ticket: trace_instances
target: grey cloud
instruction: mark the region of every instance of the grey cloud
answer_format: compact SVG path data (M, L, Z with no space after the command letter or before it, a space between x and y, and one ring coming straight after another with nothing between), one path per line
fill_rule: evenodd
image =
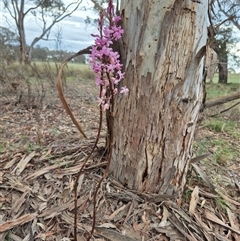
M66 21L70 21L76 23L74 22L79 23L85 23L85 18L83 17L73 16L71 16L63 20L63 22Z
M54 40L56 39L55 35L59 27L63 26L62 39L62 43L61 45L64 50L74 51L74 52L78 51L83 48L87 47L93 43L93 38L90 33L96 33L96 27L90 26L86 26L85 21L87 15L91 16L91 17L95 18L98 16L92 12L88 10L86 11L80 10L75 12L74 12L72 16L66 18L52 28L51 33L49 37L49 41L45 41L41 40L35 44L43 47L47 47L53 50L56 46L56 42ZM39 37L41 33L41 27L36 23L36 19L30 14L25 20L25 27L27 44L31 44L31 43L35 37ZM8 20L11 22L13 22L12 18L11 18L7 12L6 12ZM89 7L87 4L86 0L84 6ZM30 7L26 2L27 8ZM38 23L41 24L41 22Z
M83 18L79 17L73 17L72 19L70 18L65 21L60 22L60 24L53 27L53 28L49 37L49 41L44 41L42 40L37 43L38 44L42 46L47 47L52 49L55 48L56 44L55 40L56 38L55 34L56 34L58 28L62 27L62 48L71 51L78 51L82 48L83 48L87 47L93 43L93 39L91 35L91 33L96 33L96 28L95 28L91 26L86 26L85 22L84 22ZM27 23L26 21L26 35L27 43L30 44L33 40L34 38L39 36L41 32L41 28L34 22L32 22L28 21ZM80 24L80 20L82 21Z

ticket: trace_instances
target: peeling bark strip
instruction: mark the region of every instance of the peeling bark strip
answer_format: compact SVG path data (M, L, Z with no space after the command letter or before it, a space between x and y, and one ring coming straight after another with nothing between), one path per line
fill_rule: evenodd
M140 191L173 195L177 192L181 195L186 179L189 159L192 154L192 144L197 121L203 98L203 86L202 82L203 62L202 58L205 53L207 37L207 1L191 1L169 0L148 1L122 0L121 12L123 16L123 24L125 31L122 56L126 70L124 83L130 90L128 97L118 97L115 116L115 129L118 134L114 139L113 154L110 171L116 179L129 188Z

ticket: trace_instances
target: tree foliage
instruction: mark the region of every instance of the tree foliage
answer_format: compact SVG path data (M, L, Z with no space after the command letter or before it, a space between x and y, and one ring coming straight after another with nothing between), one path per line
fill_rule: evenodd
M7 65L11 63L13 61L17 60L17 59L19 55L19 51L17 51L19 46L18 45L18 37L15 33L11 31L7 28L3 27L0 26L0 37L1 55L2 59L4 59Z
M240 1L238 0L216 0L217 6L219 9L219 13L217 14L222 14L226 17L225 18L230 20L234 26L238 28L240 31Z

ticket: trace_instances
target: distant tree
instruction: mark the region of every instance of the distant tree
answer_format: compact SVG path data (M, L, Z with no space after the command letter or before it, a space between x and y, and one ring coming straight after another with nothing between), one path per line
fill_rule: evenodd
M63 33L64 27L62 25L58 25L56 31L54 32L55 42L55 47L56 51L58 51L60 55L60 59L59 59L62 63L63 59L62 43L63 37Z
M232 35L232 28L226 27L227 28L222 27L218 32L215 38L216 38L216 40L214 46L214 50L217 52L218 56L218 63L219 79L218 83L227 83L228 79L228 60L230 52L231 47L234 45L235 39Z
M32 52L34 57L34 59L42 61L46 61L47 59L48 54L49 50L49 49L45 47L41 47L40 45L36 45L36 47L34 47Z
M213 45L214 50L218 53L218 57L219 83L227 83L228 79L228 62L229 56L231 52L231 47L233 47L237 40L233 35L233 28L234 26L240 29L240 7L239 0L211 0L210 3L212 26L211 36L214 40ZM232 55L233 59L236 59L236 56Z
M86 64L86 57L84 55L80 55L80 56L75 57L70 61L73 63L79 63ZM67 52L65 55L65 59L69 57L74 55L76 53L72 52Z
M11 31L7 28L3 27L0 26L0 39L1 53L1 57L3 61L4 59L7 65L11 63L10 62L17 60L17 59L19 56L19 51L15 51L18 47L18 37L15 33Z
M82 56L75 57L73 60L73 62L78 63L86 64L84 63L86 63L86 59L84 55L80 55Z
M70 3L66 5L60 0L38 0L28 1L28 3L25 3L25 0L3 0L4 7L7 9L11 16L14 20L17 30L19 37L18 39L20 48L21 58L21 63L26 63L31 62L33 48L36 43L40 40L48 40L49 35L52 28L55 24L61 21L65 18L70 16L73 12L77 10L82 0L78 0ZM32 15L36 20L41 27L41 31L39 34L39 36L34 38L29 47L27 47L26 39L25 26L25 19L27 15Z

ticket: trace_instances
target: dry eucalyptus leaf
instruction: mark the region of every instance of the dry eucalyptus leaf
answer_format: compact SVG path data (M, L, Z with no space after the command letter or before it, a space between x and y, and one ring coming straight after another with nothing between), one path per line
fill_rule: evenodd
M199 190L198 186L195 186L195 187L191 195L191 198L189 208L189 212L192 216L195 212L195 208L196 209L199 198Z

